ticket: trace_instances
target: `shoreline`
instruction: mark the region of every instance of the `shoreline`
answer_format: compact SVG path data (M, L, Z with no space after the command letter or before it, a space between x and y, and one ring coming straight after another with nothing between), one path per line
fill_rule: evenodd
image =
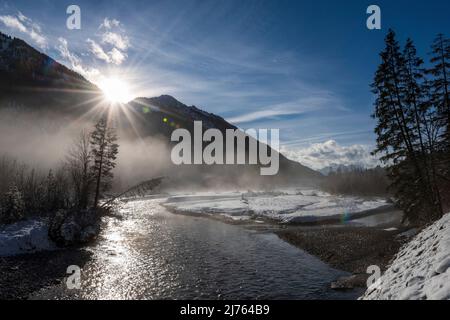
M378 265L383 272L386 267L402 245L402 241L395 238L404 231L388 231L367 227L337 227L335 228L325 228L305 230L286 230L274 232L282 239L318 257L325 262L338 269L352 273L365 273L369 265Z
M62 283L68 275L66 272L69 265L77 265L81 267L91 259L91 252L82 248L70 248L50 251L43 251L32 253L6 257L0 257L0 300L27 300L31 294L38 291L43 288Z
M379 267L382 273L385 271L401 247L404 242L398 236L405 230L387 231L376 228L366 227L324 227L326 228L302 229L302 230L294 228L275 232L278 237L296 247L318 258L332 267L352 274L352 276L344 278L338 279L331 284L332 288L345 290L348 289L366 287L367 278L371 275L367 273L367 268L374 265Z

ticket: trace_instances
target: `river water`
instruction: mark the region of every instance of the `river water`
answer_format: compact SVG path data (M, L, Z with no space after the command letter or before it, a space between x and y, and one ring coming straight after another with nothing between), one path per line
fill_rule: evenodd
M353 299L358 296L358 292L339 292L329 289L330 282L347 273L333 269L316 258L288 244L269 231L259 231L206 218L186 216L169 213L159 204L163 200L153 199L128 202L121 211L125 216L124 220L110 219L99 240L91 249L93 254L91 259L81 269L81 290L67 290L65 283L39 291L34 298L55 299Z

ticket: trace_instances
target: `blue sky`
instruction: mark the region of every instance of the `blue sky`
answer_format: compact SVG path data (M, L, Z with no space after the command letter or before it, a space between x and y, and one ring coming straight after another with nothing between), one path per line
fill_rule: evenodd
M0 0L0 30L24 39L94 81L102 77L118 75L131 85L133 95L146 96L169 94L187 104L197 106L220 115L242 128L280 128L281 143L288 156L310 158L310 166L317 166L321 156L332 153L338 163L357 161L370 162L368 152L374 143L372 112L372 97L369 86L379 61L378 53L383 48L383 39L389 27L395 28L401 41L410 36L415 41L420 53L425 56L436 33L450 31L450 2L443 0L412 1L318 0L292 0L270 1L266 0L176 1L78 1ZM371 31L366 28L366 8L372 4L380 5L382 12L382 31ZM66 9L72 3L81 7L82 30L67 30L66 25ZM24 28L14 22L12 18L17 18Z

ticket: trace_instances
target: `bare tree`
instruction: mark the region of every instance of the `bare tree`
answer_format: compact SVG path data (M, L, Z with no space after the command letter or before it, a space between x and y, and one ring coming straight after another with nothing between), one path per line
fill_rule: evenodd
M87 132L83 130L75 141L73 146L69 151L67 158L68 167L69 167L71 181L74 189L74 201L76 206L81 209L86 209L90 201L90 193L93 181L90 172L92 157L90 141L90 136Z

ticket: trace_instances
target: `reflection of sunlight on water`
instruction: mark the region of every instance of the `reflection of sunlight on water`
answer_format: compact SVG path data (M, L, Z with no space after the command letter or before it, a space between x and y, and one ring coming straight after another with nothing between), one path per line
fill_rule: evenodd
M93 274L88 281L87 285L89 289L84 298L95 299L132 299L144 296L150 281L154 282L153 288L159 284L159 278L169 273L167 261L161 261L154 255L141 252L141 242L147 235L146 229L153 226L143 219L143 215L152 215L157 204L153 201L134 201L126 204L120 214L125 214L127 218L123 220L109 220L101 239L102 245L93 252L96 256ZM172 274L170 278L171 283L162 285L163 290L177 284L177 276ZM143 245L147 245L147 242L143 241Z
M96 276L92 279L96 282L91 286L95 291L91 293L93 298L98 299L125 299L126 291L123 291L123 282L126 282L126 275L131 271L133 260L133 254L128 245L124 234L123 233L124 229L120 228L115 221L109 221L106 229L109 232L103 236L104 244L100 247L101 251L97 252L98 257L97 262L104 264L98 266L96 269Z
M140 200L127 203L121 211L126 216L122 221L108 217L97 245L92 247L93 257L82 269L82 289L78 292L63 291L63 295L84 299L266 299L342 298L344 294L327 291L327 284L344 273L336 271L314 258L280 240L276 235L257 232L211 220L170 214L159 205L162 200Z

